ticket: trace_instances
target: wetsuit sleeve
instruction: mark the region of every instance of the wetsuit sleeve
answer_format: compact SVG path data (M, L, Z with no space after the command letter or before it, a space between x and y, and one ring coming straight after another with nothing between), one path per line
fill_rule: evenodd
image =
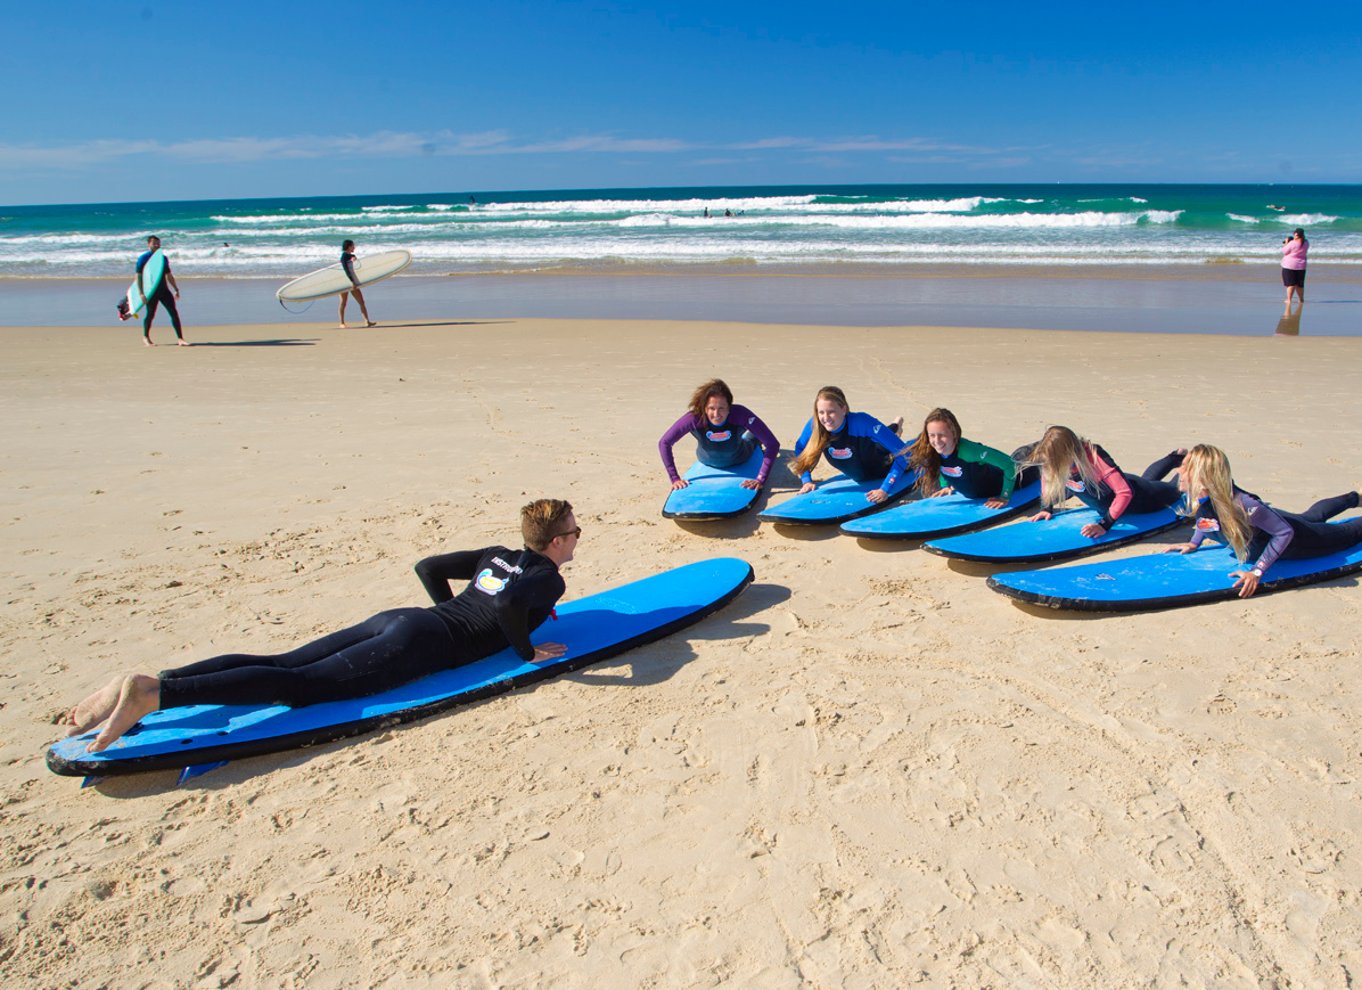
M530 640L529 613L535 609L552 609L565 590L565 583L555 568L538 573L528 574L516 581L504 592L496 596L494 603L497 620L508 642L522 660L529 661L534 658L534 648Z
M797 459L811 438L813 427L813 419L807 421L796 442L793 450L795 458ZM804 471L800 476L801 483L807 484L812 482L812 476L811 471Z
M449 601L455 596L450 581L470 581L475 575L478 562L490 547L481 550L461 551L424 558L415 565L415 572L434 603L438 604Z
M768 426L754 413L742 406L734 405L730 417L731 421L735 420L756 437L763 450L763 460L756 479L760 483L764 484L775 461L779 454L780 446L778 440Z
M958 443L957 454L964 460L975 463L982 463L999 469L1003 475L1002 487L999 497L1005 499L1010 498L1015 486L1017 472L1015 463L1009 455L997 449L961 437Z
M1249 521L1252 526L1268 535L1269 541L1267 546L1260 555L1254 567L1265 573L1281 556L1292 541L1295 534L1289 522L1260 501L1247 495L1242 495L1239 502L1247 512Z
M658 443L659 454L672 483L681 480L675 465L672 449L675 444L695 427L695 418L691 413L687 412L664 432Z
M888 492L907 470L907 462L904 456L895 456L904 446L904 441L887 426L868 414L849 413L848 416L856 416L849 431L864 436L869 436L891 454L892 459L889 471L879 486L881 490Z
M1096 469L1098 480L1113 492L1113 500L1098 524L1109 530L1117 519L1122 515L1132 499L1132 493L1129 485L1120 470L1106 461L1097 450L1091 451L1093 465Z

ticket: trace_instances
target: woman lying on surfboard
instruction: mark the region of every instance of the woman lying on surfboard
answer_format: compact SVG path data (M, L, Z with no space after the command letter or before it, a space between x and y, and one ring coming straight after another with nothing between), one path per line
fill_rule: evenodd
M1123 472L1105 449L1062 426L1051 426L1032 450L1025 467L1039 466L1043 504L1048 508L1028 518L1032 522L1052 519L1051 510L1073 495L1101 514L1101 519L1081 527L1082 535L1095 539L1104 535L1125 512L1146 513L1171 506L1182 497L1177 485L1160 479L1180 464L1184 451L1174 451L1155 461L1139 476Z
M1008 503L1017 482L1017 466L1012 457L999 450L962 437L960 424L952 412L944 407L930 411L916 441L897 452L908 457L908 467L918 472L917 486L924 497L938 497L957 492L967 498L984 499L988 508L1002 508Z
M1301 514L1274 509L1233 483L1230 465L1224 452L1211 445L1196 445L1187 452L1178 483L1186 495L1187 509L1194 514L1195 531L1191 541L1168 548L1167 552L1194 553L1207 538L1230 545L1240 562L1254 561L1253 565L1232 572L1240 598L1252 597L1264 575L1278 559L1303 559L1341 551L1362 542L1362 516L1335 524L1326 521L1359 504L1359 493L1355 491L1319 501Z
M758 489L763 486L779 452L779 441L761 419L744 406L734 404L732 392L723 380L715 378L701 384L692 394L687 411L659 438L658 449L673 490L685 489L690 484L678 474L672 452L674 445L689 432L698 442L697 459L707 466L719 468L734 467L745 463L759 444L763 452L763 461L755 479L746 479L741 482L743 488Z
M548 618L566 587L558 569L572 559L581 532L568 502L541 498L520 510L525 549L514 551L500 545L425 558L415 568L435 606L386 610L359 624L275 657L232 653L154 675L123 674L76 705L64 718L68 737L105 725L86 750L101 752L151 712L176 706L282 704L294 707L370 695L435 672L473 662L511 646L525 662L549 660L564 655L566 648L557 642L532 645L528 635ZM456 597L450 581L471 581Z
M892 425L886 425L867 413L850 411L843 390L834 386L825 386L816 395L813 417L807 422L794 446L795 459L792 466L802 482L801 495L817 488L811 477L812 469L825 455L829 465L860 483L884 476L880 486L866 493L866 500L881 503L906 469L906 463L900 455L902 445L899 439L903 421L899 416Z

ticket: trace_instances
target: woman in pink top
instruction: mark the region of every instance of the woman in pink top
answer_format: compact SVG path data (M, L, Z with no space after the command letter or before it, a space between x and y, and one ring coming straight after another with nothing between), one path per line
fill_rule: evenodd
M1289 309L1293 294L1298 295L1300 303L1304 303L1304 288L1307 253L1309 245L1303 228L1296 228L1293 235L1284 240L1282 250L1282 281L1287 293L1285 302Z
M1082 526L1081 535L1094 539L1104 536L1125 512L1150 513L1171 506L1182 497L1177 485L1160 479L1181 465L1186 450L1180 448L1153 462L1140 476L1124 472L1104 448L1063 426L1051 426L1027 456L1024 467L1039 467L1044 510L1028 518L1033 522L1050 520L1053 509L1071 496L1075 496L1086 505L1100 513L1099 520Z

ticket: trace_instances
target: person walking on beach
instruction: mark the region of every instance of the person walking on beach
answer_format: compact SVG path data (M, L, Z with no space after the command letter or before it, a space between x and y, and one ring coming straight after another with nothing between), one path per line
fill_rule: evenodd
M1294 293L1303 304L1307 253L1309 246L1303 228L1296 228L1292 235L1284 240L1282 250L1282 282L1286 290L1286 306L1290 307Z
M564 656L566 645L549 642L531 644L530 633L547 620L566 588L559 568L572 560L582 532L568 501L541 498L522 507L520 517L524 550L493 546L424 558L414 568L435 606L391 609L279 656L228 654L152 675L137 673L121 674L74 706L63 719L69 737L105 726L85 748L100 753L151 712L178 706L283 704L294 707L371 695L439 671L471 663L510 647L526 662L540 662ZM454 580L470 582L457 596L450 583Z
M143 320L144 346L155 346L150 337L150 329L159 305L163 304L170 315L178 346L190 346L182 334L182 327L176 304L180 292L167 257L162 279L150 297L146 296L142 283L142 274L148 262L161 248L161 240L154 235L147 238L147 250L138 257L135 267L139 292L144 302Z
M366 327L372 327L376 325L369 317L366 305L354 267L356 257L354 253L354 244L353 240L348 239L343 242L340 263L353 288L342 292L339 301L339 329L347 328L345 317L348 299L352 293L358 303L365 321Z

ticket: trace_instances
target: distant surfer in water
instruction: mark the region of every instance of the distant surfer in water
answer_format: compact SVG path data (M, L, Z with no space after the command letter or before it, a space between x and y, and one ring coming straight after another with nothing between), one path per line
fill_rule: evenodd
M678 474L672 452L674 445L689 432L698 442L697 459L705 465L718 468L736 467L746 462L759 444L764 455L757 477L740 482L743 488L758 489L763 486L779 452L779 442L767 425L752 411L733 402L733 394L724 381L716 378L701 384L692 394L687 411L663 434L657 446L673 490L685 489L690 484Z
M167 257L162 280L151 296L147 297L142 285L142 273L148 261L161 247L160 238L150 235L147 239L148 250L139 256L136 262L137 284L144 303L143 318L144 346L155 346L150 337L150 329L159 305L163 304L170 315L179 346L191 346L183 337L180 317L177 310L176 300L181 296Z
M921 432L915 442L899 451L900 456L908 456L908 467L918 472L917 487L924 497L937 497L957 493L969 499L985 499L986 507L996 509L1006 506L1017 483L1018 469L1013 457L999 450L962 437L960 423L949 409L936 408L927 415ZM1031 448L1022 448L1028 455Z
M1102 515L1097 522L1083 525L1081 535L1094 539L1104 536L1125 512L1146 513L1173 506L1181 497L1177 484L1160 480L1181 464L1185 450L1179 449L1155 461L1139 476L1123 472L1104 448L1062 426L1051 426L1034 447L1024 467L1039 467L1044 510L1028 518L1033 522L1052 519L1051 510L1073 495Z
M1230 545L1244 568L1230 572L1241 599L1253 596L1265 574L1277 560L1310 558L1345 550L1362 542L1362 517L1329 524L1330 518L1359 505L1359 492L1352 492L1319 501L1300 514L1274 509L1234 484L1228 459L1222 450L1209 445L1196 445L1187 452L1177 483L1186 496L1187 509L1194 514L1195 526L1191 541L1167 548L1166 552L1193 553L1209 538Z
M339 328L346 329L345 314L349 297L352 293L358 303L366 323L366 327L372 327L376 325L369 317L366 305L354 267L355 259L353 240L348 239L343 242L340 260L343 270L352 285L352 289L342 292L339 298Z
M521 509L522 551L496 546L424 558L414 568L435 606L395 608L284 654L269 656L229 654L152 675L136 673L121 675L81 701L63 719L69 737L105 725L86 751L101 752L151 712L176 706L285 704L293 707L370 695L427 675L482 659L510 646L525 662L541 662L563 656L567 647L558 643L530 644L530 633L548 619L566 587L558 569L573 559L581 533L569 502L542 498ZM470 581L456 597L450 583L455 581Z
M795 459L792 466L802 482L801 495L817 488L810 472L825 455L829 465L858 482L868 481L884 475L880 485L865 494L871 503L882 503L907 467L899 452L902 447L899 437L903 422L902 416L888 426L867 413L850 411L843 389L835 386L824 386L816 395L813 417L807 422L794 446Z

